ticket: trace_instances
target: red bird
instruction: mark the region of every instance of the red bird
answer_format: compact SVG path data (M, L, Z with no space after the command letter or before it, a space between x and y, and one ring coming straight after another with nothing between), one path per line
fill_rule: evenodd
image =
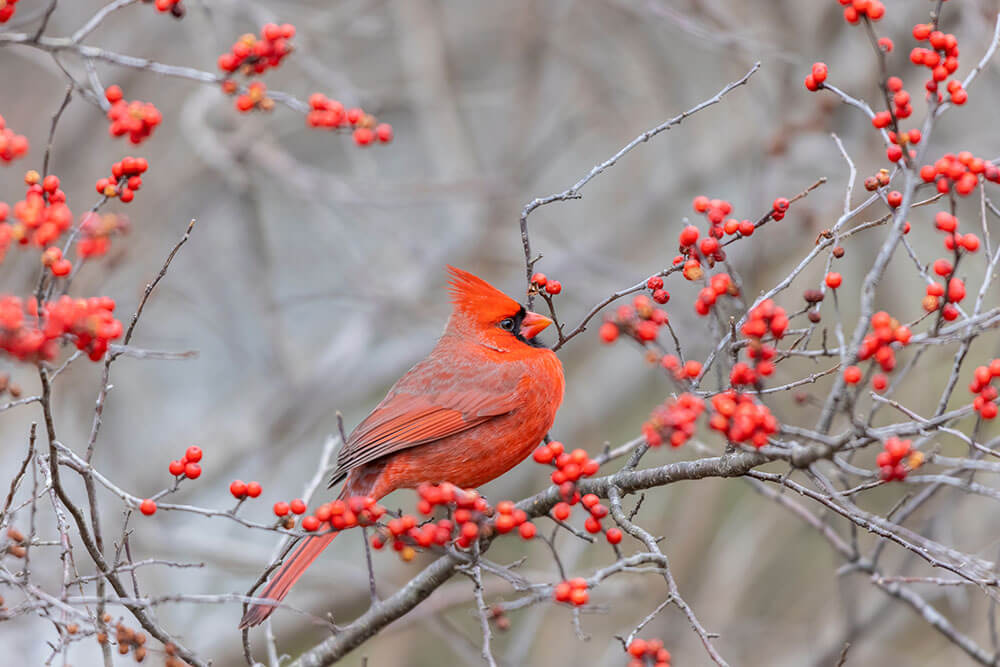
M449 482L463 488L477 487L502 475L527 457L549 431L564 394L563 366L553 352L534 339L552 320L524 309L519 303L476 276L449 266L453 312L441 337L431 353L399 379L379 405L354 430L339 453L331 486L346 478L339 497L372 496L378 499L399 488L414 488L421 484ZM306 538L293 552L259 595L279 602L337 534L333 532ZM240 628L258 625L270 615L274 606L253 604L241 620Z

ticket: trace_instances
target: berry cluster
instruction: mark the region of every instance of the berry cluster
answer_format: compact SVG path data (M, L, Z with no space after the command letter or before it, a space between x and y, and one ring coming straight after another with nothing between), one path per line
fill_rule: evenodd
M557 441L552 441L537 448L533 454L533 459L540 464L552 464L556 469L551 474L551 481L559 487L564 498L574 495L576 482L585 477L590 477L597 473L600 465L598 461L590 458L586 451L578 448L570 452L564 451L564 445Z
M821 88L828 75L828 68L826 64L821 62L817 62L812 65L811 72L805 77L804 84L807 89L811 91L816 91Z
M909 327L901 324L884 311L879 311L872 316L871 321L873 332L865 336L858 350L858 360L863 361L873 358L885 372L890 372L895 368L896 360L893 343L898 343L901 348L909 344L912 334Z
M253 498L259 497L263 490L259 482L253 481L248 483L238 479L231 482L229 489L230 493L236 498L240 500L248 497Z
M931 70L931 76L924 85L930 95L935 95L938 102L943 101L943 95L938 91L938 86L957 70L959 51L957 40L953 34L946 34L939 30L935 30L933 24L916 24L911 32L917 41L928 41L930 48L915 47L910 54L910 59L914 64L924 66ZM961 105L967 101L968 96L959 79L953 79L945 84L952 104Z
M904 89L902 79L896 76L891 76L886 81L886 87L891 95L891 99L893 107L892 111L886 110L876 112L871 121L875 128L882 129L889 127L892 123L893 117L899 120L908 118L913 112L910 94ZM898 135L890 134L891 143L904 147L907 143L917 144L922 138L922 133L917 128L907 132L903 132Z
M66 203L66 195L59 187L59 178L53 175L46 176L43 181L37 171L31 170L25 174L25 182L28 186L25 198L14 205L13 213L19 222L12 225L10 231L12 239L23 245L29 244L42 248L48 246L72 225L72 213ZM4 210L0 212L0 220L6 217L6 210L3 206Z
M777 432L779 424L767 406L756 401L751 395L730 389L712 397L711 402L714 411L709 422L711 428L724 434L730 442L751 444L755 447L760 448L767 444L769 435Z
M970 151L961 151L956 155L946 154L932 164L925 165L920 168L920 176L924 182L934 182L938 191L942 193L953 191L961 196L965 196L971 193L979 182L979 175L992 182L1000 184L1000 170L989 161L976 157Z
M875 191L882 187L888 186L890 181L890 174L888 169L881 168L876 175L867 177L864 181L864 186L867 191ZM894 194L891 198L887 195L887 201L889 201L891 206L895 197Z
M493 526L497 533L501 534L505 534L517 528L522 539L530 539L534 537L536 533L536 526L527 520L527 515L523 510L516 508L513 502L508 500L499 502L496 506L496 513Z
M171 461L168 467L170 474L176 477L184 476L189 479L196 479L200 476L202 471L200 465L203 455L202 449L197 446L192 445L186 449L185 454L178 460Z
M368 145L374 142L387 143L393 140L393 129L388 123L378 123L375 117L356 107L347 109L339 101L331 99L320 93L313 93L309 99L310 110L307 114L306 121L310 127L331 129L354 128L353 137L356 144L360 146Z
M553 593L554 599L558 602L569 603L578 607L585 605L589 602L588 584L584 578L575 578L566 581L562 581L554 587Z
M535 461L542 464L552 464L557 468L551 475L552 482L559 487L560 496L563 500L553 507L552 516L560 522L569 519L573 506L582 501L576 485L580 478L596 475L600 465L598 461L589 457L585 450L577 449L566 453L561 442L553 441L539 447L532 455ZM582 498L584 506L590 513L585 523L585 528L592 533L600 532L602 528L600 520L608 514L607 508L601 505L596 495L588 494ZM613 528L605 532L610 543L615 544L621 541L621 532Z
M64 277L70 274L72 270L72 263L63 257L62 250L56 246L50 246L42 253L41 258L42 265L50 270L53 276L58 277Z
M273 99L267 96L266 91L266 85L260 81L253 81L247 87L246 92L237 96L234 103L235 108L242 113L246 113L256 109L264 111L270 111L274 109L275 104ZM234 82L228 81L224 89L228 92L235 91L236 87Z
M372 547L381 550L390 540L394 549L404 561L410 561L415 555L414 547L425 548L433 546L443 546L453 541L461 548L467 548L485 532L494 529L505 534L517 527L525 540L535 536L535 526L527 522L527 515L507 500L498 504L498 512L493 526L488 526L491 510L485 499L476 490L463 490L451 484L445 483L440 485L423 484L417 488L419 498L417 509L420 514L430 517L438 507L445 508L452 518L443 518L436 521L431 520L420 523L413 515L405 515L391 520L372 536Z
M941 284L935 283L928 284L922 306L928 312L933 312L941 307L941 317L949 321L956 319L959 313L953 304L961 301L967 296L964 281L955 276L955 264L943 257L933 261L932 270L943 279ZM939 211L935 217L935 227L945 233L944 247L953 252L957 262L963 254L976 252L980 244L979 238L971 233L964 235L957 233L959 222L955 216L945 211ZM944 306L941 305L940 298L944 298Z
M536 272L531 277L531 284L529 290L534 291L531 293L538 293L543 290L550 295L558 295L561 291L561 284L558 280L549 279L544 273Z
M145 646L147 638L143 632L130 629L121 622L118 622L115 628L115 638L118 648L119 655L128 655L131 651L136 662L141 662L146 658L147 650Z
M110 247L110 237L114 234L127 232L130 226L129 219L125 216L112 213L106 214L99 214L95 212L87 212L82 218L80 224L80 234L77 241L76 248L78 255L82 258L98 257L104 255Z
M694 360L689 360L682 364L677 356L670 354L664 354L659 361L660 365L674 377L677 381L688 380L694 380L701 374L702 366L701 362Z
M123 330L120 322L113 317L114 301L106 297L99 297L88 299L73 299L65 295L55 301L44 303L40 313L34 298L24 303L19 297L3 296L0 300L0 349L20 360L53 360L56 355L58 341L65 336L73 340L77 348L88 353L89 358L96 361L102 358L110 341L120 337Z
M151 103L134 100L130 102L124 99L123 92L119 86L113 85L105 89L105 97L111 105L107 112L107 116L110 121L109 132L111 136L116 137L128 135L132 144L139 144L151 135L153 131L162 121L162 116L159 110Z
M703 412L705 408L703 399L693 394L684 392L675 398L669 398L663 403L655 408L646 422L642 425L642 432L648 444L653 447L657 447L668 441L673 448L680 447L694 435L697 419Z
M919 467L925 461L923 452L912 450L911 440L903 440L897 437L890 437L885 441L883 450L877 456L876 463L879 467L880 478L884 481L904 480L909 472Z
M689 280L699 280L702 276L702 256L710 267L717 262L724 260L726 256L719 241L734 223L737 229L728 233L735 233L741 223L732 218L724 224L726 218L733 210L730 202L718 199L711 199L701 194L693 199L692 205L695 212L705 215L710 225L707 236L700 239L700 231L696 226L688 225L681 230L678 240L680 254L673 259L674 266L684 263L683 274ZM752 223L747 220L748 228L752 234Z
M774 371L773 359L776 353L776 348L763 342L768 333L776 340L781 339L788 327L789 320L784 309L774 303L771 299L767 299L751 310L740 331L750 340L747 346L747 356L753 362L753 366L745 362L735 362L730 375L731 386L752 385L758 383L761 377L770 376Z
M127 203L133 201L135 192L141 188L142 184L141 174L145 173L148 168L148 161L144 158L134 158L129 156L112 165L110 177L97 179L95 188L98 193L106 197L118 197L122 203Z
M634 298L632 306L625 305L619 306L613 318L607 319L602 325L599 331L600 338L606 343L613 343L622 332L630 336L643 345L655 340L658 336L660 327L668 323L669 319L666 311L655 307L650 298L644 295L638 295Z
M0 162L9 163L27 154L29 147L29 141L22 135L18 135L11 129L7 127L4 118L0 115ZM13 11L13 5L8 3L7 7L0 9L0 23L3 22L2 18L4 9L10 8Z
M735 284L727 273L719 273L711 277L708 285L701 289L695 302L694 307L696 313L702 316L707 316L719 297L724 295L735 296L739 296L739 291Z
M251 33L244 34L232 46L229 52L220 55L217 62L219 69L231 74L238 71L247 76L263 74L268 69L278 67L282 61L293 49L288 41L295 35L295 27L288 23L280 25L269 23L263 26L259 38Z
M839 0L841 5L845 6L843 14L846 21L851 24L856 24L864 18L874 21L878 21L884 16L885 10L883 3L879 0Z
M689 280L699 280L703 274L701 258L704 258L710 268L718 261L723 261L726 255L719 241L725 235L733 235L748 236L752 235L756 227L755 223L747 219L726 218L732 211L732 206L727 200L713 199L701 195L694 198L692 204L694 211L705 215L710 225L707 237L699 239L700 231L693 225L686 226L679 234L679 254L672 259L675 266L683 264L683 275ZM771 210L764 219L782 220L791 204L787 198L780 197L774 200Z
M662 640L657 639L647 640L636 638L627 646L627 651L631 658L627 667L670 667L671 655L669 651L664 648Z
M789 320L784 309L776 304L770 299L765 299L748 313L747 318L741 328L741 333L749 338L759 341L765 338L769 332L777 340L782 338L789 324Z
M156 10L162 13L170 12L173 17L180 19L185 15L186 11L185 7L182 4L182 0L143 0L143 2L150 3L150 2L154 3Z
M119 338L123 332L122 324L112 314L115 307L115 301L107 297L95 297L87 299L74 299L65 295L53 302L49 302L44 305L42 316L44 323L43 335L51 341L64 336L69 336L75 339L75 344L78 349L87 353L91 361L98 361L103 358L111 340Z
M664 289L664 281L662 277L658 275L654 275L647 279L646 283L646 287L651 290L651 297L654 302L663 305L669 302L670 298L669 292Z
M0 23L6 23L14 14L18 0L0 0Z
M994 378L1000 377L1000 359L994 359L986 366L980 366L975 369L973 380L969 386L969 390L975 396L973 407L982 419L991 420L998 415L998 406L996 402L998 391L991 383Z
M304 517L301 522L302 529L309 532L317 531L325 527L331 527L336 530L348 529L359 525L364 526L373 525L384 515L386 510L375 502L375 498L368 496L353 496L345 500L337 500L323 504L317 507L313 514ZM288 507L295 513L304 513L305 507L302 500L293 500ZM279 508L276 504L275 513L277 514Z
M598 496L594 494L585 494L579 501L590 514L586 519L584 525L586 531L593 534L603 531L601 520L609 514L608 508L600 503ZM557 503L552 510L552 516L559 521L567 521L572 511L572 507L578 499L575 495L569 502L565 501ZM604 532L609 543L615 545L621 542L622 534L618 528L613 527Z
M887 110L876 113L872 120L873 125L879 129L891 126L894 116L897 122L894 128L898 128L898 121L910 117L913 111L909 92L904 89L902 79L893 75L886 80L886 87L892 99L893 109L891 113ZM904 150L908 150L909 158L915 157L915 152L907 147L919 143L923 137L920 129L914 128L907 131L901 131L889 130L888 135L890 145L887 149L887 158L894 163L903 157ZM889 204L894 208L899 204Z

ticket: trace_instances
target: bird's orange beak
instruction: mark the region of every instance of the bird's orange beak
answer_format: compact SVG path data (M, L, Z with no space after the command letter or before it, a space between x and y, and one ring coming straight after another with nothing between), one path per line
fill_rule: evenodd
M520 334L526 339L531 339L551 324L552 320L542 315L529 311L527 311L522 321L520 329Z

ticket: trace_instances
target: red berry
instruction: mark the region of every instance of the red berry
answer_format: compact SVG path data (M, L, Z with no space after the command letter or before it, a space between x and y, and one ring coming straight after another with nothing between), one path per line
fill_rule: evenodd
M139 508L142 514L148 516L152 515L156 512L157 508L156 504L153 500L149 499L144 499L140 504Z
M184 458L189 462L197 463L202 459L203 453L199 447L195 446L191 446L186 450Z
M300 499L296 499L291 502L289 506L291 511L296 514L304 514L307 508L303 500Z
M231 494L235 497L239 499L244 498L247 494L247 487L246 483L240 480L234 480L230 485L229 489Z
M387 123L381 123L376 126L375 131L376 138L383 143L391 142L393 138L393 128Z
M548 280L545 286L545 291L551 295L558 295L561 291L561 283L556 280Z
M545 287L547 280L546 274L539 272L537 272L532 275L531 280L532 283L540 287Z
M191 479L195 479L200 476L202 471L200 466L196 463L190 463L190 462L185 465L184 473L187 478Z
M370 144L374 138L374 134L371 129L363 127L354 130L353 137L356 144L360 146L365 146Z
M620 543L622 539L622 532L617 528L609 528L605 534L608 542L615 545Z
M610 343L615 341L619 334L619 327L612 322L608 321L602 324L599 330L600 338L606 343Z
M679 242L681 246L691 246L696 243L700 235L698 228L690 224L683 229L679 236Z
M171 475L178 476L184 473L185 463L180 460L170 461L169 467L169 471Z
M247 484L247 495L252 498L258 497L262 493L262 488L260 484L256 481L252 481Z
M826 275L825 280L826 285L831 288L835 289L840 287L842 283L842 277L840 273L835 272L831 272Z
M320 520L316 517L311 515L306 517L302 520L301 525L302 529L308 532L313 532L319 529L320 525Z
M536 532L536 526L532 523L526 522L521 524L519 528L519 532L521 537L526 540L531 539L535 536Z
M844 369L844 381L850 384L855 384L859 382L862 376L861 369L857 366L852 365Z
M952 263L945 259L937 259L932 265L935 273L940 276L947 276L952 273L953 269Z
M976 252L980 245L979 238L974 234L969 233L963 236L960 242L963 247L969 252Z
M779 197L774 200L773 205L773 210L784 213L789 208L790 204L789 200L783 197Z
M273 505L273 511L275 515L281 517L285 516L289 513L290 509L289 504L283 501L279 501Z
M827 77L828 71L827 65L821 62L817 62L812 65L811 74L817 83L821 83L825 81Z

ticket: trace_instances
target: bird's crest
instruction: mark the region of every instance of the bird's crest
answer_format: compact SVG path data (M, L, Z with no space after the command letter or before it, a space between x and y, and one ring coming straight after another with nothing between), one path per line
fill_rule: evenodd
M521 308L519 303L484 280L470 273L449 265L447 269L450 276L449 283L449 291L452 302L456 310L468 313L475 313L478 317L501 318L515 315Z

